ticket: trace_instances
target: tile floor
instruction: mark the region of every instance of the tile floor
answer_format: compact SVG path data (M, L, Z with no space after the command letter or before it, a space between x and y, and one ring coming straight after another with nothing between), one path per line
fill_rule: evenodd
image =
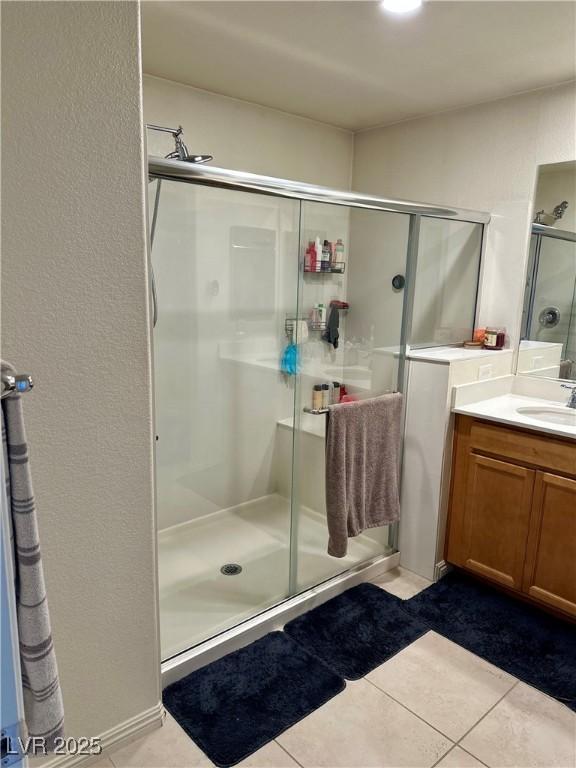
M288 730L239 765L248 768L288 768L295 765L304 768L433 768L472 768L480 766L495 768L574 768L576 764L576 714L557 702L433 632L429 632L359 681L349 682L343 692ZM126 746L111 752L96 764L98 768L189 768L213 766L211 762L168 714L164 727ZM378 580L380 586L402 597L410 597L425 587L429 582L401 569L396 569Z

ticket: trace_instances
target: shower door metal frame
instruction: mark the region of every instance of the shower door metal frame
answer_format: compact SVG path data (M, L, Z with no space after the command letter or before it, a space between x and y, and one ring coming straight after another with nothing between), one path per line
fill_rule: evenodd
M148 157L148 180L169 180L287 198L359 208L410 215L406 264L406 288L403 301L398 378L398 387L404 392L407 373L406 360L414 299L414 280L417 262L421 217L427 217L476 223L486 225L490 220L490 213L457 208L436 206L418 202L364 195L344 190L338 190L279 178L155 157ZM299 593L292 594L282 601L182 652L161 663L162 685L166 686L205 664L253 641L270 631L280 628L289 620L360 582L365 581L398 565L400 557L398 550L398 523L391 525L391 546L397 550L390 554L384 553L345 570L337 575ZM290 585L295 584L295 558L290 554ZM291 551L297 529L293 530L290 537Z
M183 161L154 157L148 157L148 175L150 179L157 178L260 193L311 201L392 212L423 215L436 218L467 221L474 223L487 224L490 220L490 213L450 207L442 207L419 202L365 195L354 192L329 188L291 180L204 165L195 165Z
M527 277L525 287L525 296L521 329L521 339L528 339L529 337L533 319L534 303L540 259L540 255L543 242L543 238L559 239L565 241L572 242L576 242L576 233L568 230L562 230L542 224L533 223L531 227L529 250L531 257L527 269ZM532 238L535 238L534 250L532 254ZM576 297L576 282L575 284L574 294Z

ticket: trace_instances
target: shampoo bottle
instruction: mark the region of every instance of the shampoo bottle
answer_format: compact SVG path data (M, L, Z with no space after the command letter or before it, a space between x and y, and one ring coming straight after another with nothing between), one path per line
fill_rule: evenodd
M320 272L322 269L322 244L320 238L316 236L315 245L316 266L315 271Z
M342 267L344 260L344 245L342 239L339 237L335 245L334 254L336 262L340 262L339 266Z

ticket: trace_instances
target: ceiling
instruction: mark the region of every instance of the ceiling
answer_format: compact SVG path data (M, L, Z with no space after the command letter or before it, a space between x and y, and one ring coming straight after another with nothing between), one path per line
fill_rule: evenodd
M180 2L143 0L143 71L154 75L353 130L358 130L494 99L576 78L576 2L511 0L427 2L418 13L399 17L382 12L378 2L266 2Z

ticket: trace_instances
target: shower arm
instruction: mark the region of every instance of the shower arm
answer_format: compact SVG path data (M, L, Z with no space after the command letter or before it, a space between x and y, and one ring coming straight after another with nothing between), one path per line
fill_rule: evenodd
M180 125L177 129L163 126L159 126L154 124L146 124L146 128L153 130L170 133L175 136L181 134L183 129Z
M175 141L175 150L166 157L170 159L175 159L186 160L189 156L188 148L181 137L183 132L182 126L178 126L178 128L174 128L152 124L146 124L147 129L168 133L172 135Z

